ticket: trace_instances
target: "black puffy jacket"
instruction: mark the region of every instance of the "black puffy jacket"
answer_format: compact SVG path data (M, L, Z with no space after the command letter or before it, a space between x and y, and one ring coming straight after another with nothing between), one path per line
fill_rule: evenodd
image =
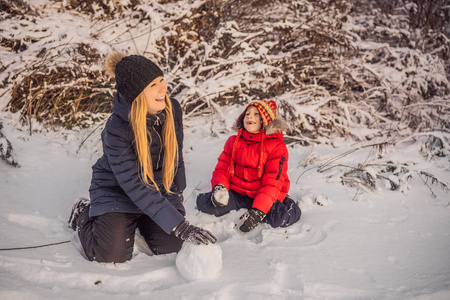
M184 220L185 208L176 192L182 191L186 186L185 170L182 152L183 144L183 136L182 113L180 105L175 99L171 99L175 124L175 128L179 149L179 163L171 190L176 194L167 194L162 184L162 164L164 152L161 139L162 135L162 123L165 119L164 111L147 119L147 125L151 129L152 143L150 149L153 167L154 179L161 191L153 187L145 186L140 179L140 170L135 148L134 137L129 119L129 113L131 109L131 105L124 97L117 93L113 103L113 113L109 118L102 133L103 155L94 165L90 189L89 188L91 202L90 211L90 218L111 212L134 213L145 213L157 223L162 229L168 233L175 227Z

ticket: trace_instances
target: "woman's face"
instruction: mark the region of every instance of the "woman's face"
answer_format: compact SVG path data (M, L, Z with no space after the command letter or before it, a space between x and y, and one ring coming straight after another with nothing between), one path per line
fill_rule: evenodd
M246 111L244 117L243 124L244 122L244 129L250 133L251 133L255 134L260 132L262 125L261 118L260 114L258 110L255 106L250 106Z
M144 90L144 94L147 104L148 113L155 114L164 109L166 105L165 101L165 97L167 90L167 85L162 75L151 82Z

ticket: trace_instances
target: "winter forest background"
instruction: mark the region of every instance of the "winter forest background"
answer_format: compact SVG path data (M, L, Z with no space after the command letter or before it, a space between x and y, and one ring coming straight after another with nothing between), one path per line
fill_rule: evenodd
M278 299L450 299L449 217L450 157L450 6L449 0L246 0L160 0L156 1L132 0L0 0L0 234L0 299L71 299L80 290L98 299L128 296L157 296L180 299ZM143 55L155 61L164 70L170 96L179 100L184 111L188 178L187 207L193 221L215 231L224 254L222 275L205 282L187 282L176 272L175 256L148 258L137 251L136 258L117 269L85 262L69 244L45 248L35 252L12 252L5 248L44 244L71 238L64 223L77 196L86 196L91 166L101 153L99 138L102 126L110 113L115 82L104 73L102 64L106 55L116 50ZM246 104L254 99L275 99L279 106L279 112L290 126L284 136L290 152L291 194L299 200L303 213L301 223L291 228L289 244L280 247L287 232L264 227L246 238L236 233L229 218L215 219L195 212L195 194L209 189L210 173L237 116ZM371 244L374 236L385 236L370 254L371 262L361 255L361 248L341 248L342 244ZM243 266L252 274L241 278L234 273ZM380 262L380 258L401 269L398 274ZM274 249L285 256L286 261L271 255ZM403 234L392 233L401 225L405 226ZM356 257L358 268L346 265ZM27 228L36 230L30 240ZM331 254L326 260L317 253ZM400 254L408 245L411 252ZM254 266L260 260L265 266ZM381 224L388 228L372 227Z
M381 150L386 146L419 140L423 142L423 154L431 158L449 156L449 131L450 15L449 2L439 0L389 1L264 1L168 1L96 0L84 1L4 1L0 2L2 10L0 84L2 110L20 114L20 123L15 125L29 132L91 126L102 122L111 110L111 96L114 92L113 80L104 74L102 66L105 55L115 50L144 55L156 61L165 71L171 96L180 99L186 118L209 114L215 115L210 134L217 134L224 117L219 108L248 102L254 99L271 98L278 100L281 114L290 124L286 137L287 143L306 145L332 142L336 138L352 139L356 142L372 141ZM359 170L352 169L346 179L372 186L363 165ZM14 165L14 158L5 153L4 145L2 158ZM376 166L377 174L396 166ZM391 182L394 188L398 188L397 182Z

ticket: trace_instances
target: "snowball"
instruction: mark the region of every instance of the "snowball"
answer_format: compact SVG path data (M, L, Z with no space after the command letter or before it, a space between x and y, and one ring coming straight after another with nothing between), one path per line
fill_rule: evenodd
M219 273L222 268L222 251L220 246L212 244L206 245L195 245L186 241L177 255L176 260L176 265L178 270L183 277L189 281L193 281L206 278L210 278Z

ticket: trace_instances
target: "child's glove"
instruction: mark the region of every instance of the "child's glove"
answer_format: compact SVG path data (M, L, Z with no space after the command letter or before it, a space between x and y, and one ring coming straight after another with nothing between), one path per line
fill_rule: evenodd
M243 232L248 232L257 227L262 221L265 218L266 214L265 214L261 211L255 208L250 208L247 212L243 214L240 218L243 222L244 223L240 226L240 230Z
M185 220L178 225L174 230L175 236L185 241L191 242L196 245L204 244L207 245L211 242L212 243L216 243L217 239L207 230L190 224L189 222Z
M229 195L228 191L225 186L221 184L218 184L214 187L213 192L211 199L212 202L215 207L222 207L227 205L229 200Z

